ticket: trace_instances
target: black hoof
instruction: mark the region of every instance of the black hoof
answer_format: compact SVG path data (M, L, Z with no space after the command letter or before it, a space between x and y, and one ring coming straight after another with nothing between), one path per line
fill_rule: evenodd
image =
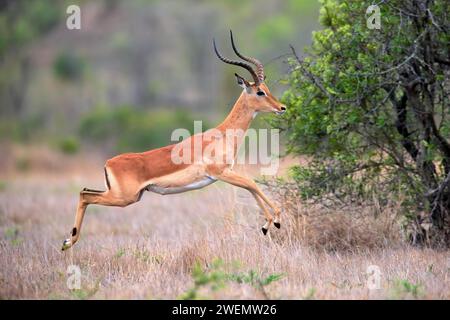
M268 230L269 229L267 229L263 227L262 229L261 229L264 235L266 235Z
M274 222L274 226L279 229L280 229L281 225L279 222Z

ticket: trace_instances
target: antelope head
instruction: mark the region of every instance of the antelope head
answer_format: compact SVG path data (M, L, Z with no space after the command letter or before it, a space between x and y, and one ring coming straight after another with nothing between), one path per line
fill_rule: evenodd
M272 95L268 87L264 82L265 80L264 69L262 63L258 60L256 58L244 56L238 51L234 42L232 31L230 29L230 33L232 48L238 57L246 62L233 60L223 57L219 52L216 46L215 40L213 38L213 44L216 55L222 61L228 64L239 66L247 70L251 75L253 79L253 82L249 82L244 78L236 73L235 74L238 85L244 89L241 97L247 106L254 109L255 112L273 112L277 114L282 114L286 111L286 107ZM256 67L256 71L252 68L251 63Z

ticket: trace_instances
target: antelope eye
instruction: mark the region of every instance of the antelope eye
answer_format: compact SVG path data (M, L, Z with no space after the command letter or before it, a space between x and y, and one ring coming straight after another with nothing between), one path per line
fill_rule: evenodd
M265 92L263 91L258 91L255 93L259 96L265 96Z

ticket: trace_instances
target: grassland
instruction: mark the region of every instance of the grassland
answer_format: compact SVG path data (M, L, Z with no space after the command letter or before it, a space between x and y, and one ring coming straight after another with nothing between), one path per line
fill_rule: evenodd
M321 224L312 224L315 209L302 206L299 210L307 214L294 214L291 208L285 213L281 230L271 229L268 236L263 236L259 229L264 221L251 196L245 191L220 183L216 183L202 190L178 195L164 196L146 193L141 201L124 209L94 206L88 208L79 242L68 252L60 252L62 240L67 237L72 227L78 192L82 187L103 187L102 172L94 167L68 172L59 169L2 176L0 187L0 299L173 299L187 297L194 290L195 296L207 298L267 299L450 299L450 251L415 248L404 244L394 233L393 220L385 219L353 221L348 215L335 215L333 219L320 219ZM81 271L81 289L71 290L67 287L69 265L77 265ZM370 290L367 284L370 276L366 268L375 264L381 272L379 289ZM337 240L350 246L338 246L332 250L327 244Z

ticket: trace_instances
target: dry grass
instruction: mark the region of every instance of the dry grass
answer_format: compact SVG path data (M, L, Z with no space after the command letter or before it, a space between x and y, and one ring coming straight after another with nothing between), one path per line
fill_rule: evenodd
M395 202L381 206L374 200L375 204L355 203L344 205L336 203L330 199L324 200L320 203L313 201L302 201L298 195L295 184L280 184L273 182L266 183L272 193L272 198L276 198L278 202L283 204L283 209L286 214L284 221L288 230L285 234L290 242L298 242L318 250L346 252L359 252L363 250L379 249L399 246L404 241L403 237L405 233L401 224L401 218L399 213L403 209Z
M261 277L281 273L286 276L265 287L265 295L252 285L229 282L222 290L212 291L206 287L203 294L211 298L234 298L251 299L268 297L274 299L367 299L390 298L450 299L450 252L415 248L405 245L398 239L389 213L379 219L372 218L367 214L361 219L351 219L347 212L337 212L319 218L313 208L297 207L301 214L296 214L291 207L285 214L281 230L271 229L269 236L264 237L259 231L263 221L250 195L245 191L218 183L199 191L179 195L165 196L147 193L140 202L124 209L95 206L89 207L79 243L69 252L60 252L60 245L72 227L78 192L84 186L97 187L102 185L101 170L94 175L84 172L77 175L56 176L44 175L15 176L11 178L3 178L0 193L0 298L63 299L93 298L106 299L175 299L192 287L192 270L198 261L206 270L217 257L224 261L224 272L247 272L252 269ZM82 272L81 290L72 291L67 288L67 266L77 264ZM382 272L380 290L367 289L368 265L377 265ZM93 180L87 184L88 175Z

